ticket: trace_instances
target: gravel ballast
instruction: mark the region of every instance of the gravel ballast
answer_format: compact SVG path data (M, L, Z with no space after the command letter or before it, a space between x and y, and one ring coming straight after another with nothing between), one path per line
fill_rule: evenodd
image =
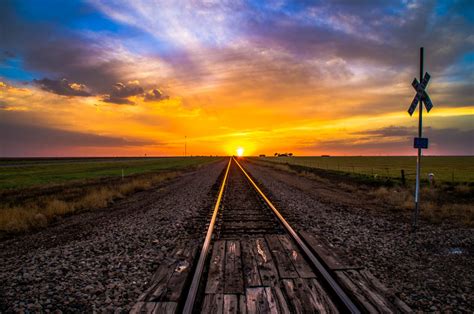
M215 199L215 185L227 162L221 161L181 175L150 190L137 193L130 197L119 201L105 209L87 212L64 218L57 224L40 231L0 241L0 312L37 311L47 312L55 310L66 312L91 312L95 310L128 311L145 289L147 282L159 265L178 244L199 237L205 222L204 219L211 208Z
M370 196L344 190L335 182L312 179L282 170L279 170L253 162L243 162L245 166L289 222L299 230L304 230L322 237L344 252L349 259L366 267L399 297L415 310L425 312L442 311L474 312L472 287L474 267L473 259L474 229L454 224L431 224L422 220L416 236L410 235L410 219L384 204L380 204Z

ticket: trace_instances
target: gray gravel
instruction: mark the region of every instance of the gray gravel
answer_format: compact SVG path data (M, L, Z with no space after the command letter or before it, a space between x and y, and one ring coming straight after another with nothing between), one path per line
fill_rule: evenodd
M9 312L25 310L46 312L60 310L65 312L118 311L127 311L134 303L150 278L161 262L178 244L200 236L200 232L204 226L203 219L212 206L215 198L215 184L219 175L225 167L226 161L221 161L183 175L151 190L138 193L103 210L93 211L65 218L58 224L33 234L19 236L13 239L0 241L0 312Z
M323 237L346 253L350 260L365 266L398 296L415 310L427 312L442 311L474 312L474 299L472 287L474 280L474 260L472 255L474 251L474 229L449 224L435 225L420 221L420 228L415 238L409 235L409 221L407 217L367 196L356 195L342 189L336 183L320 181L299 176L285 171L273 169L245 161L244 165L257 180L285 217L300 230L305 230Z

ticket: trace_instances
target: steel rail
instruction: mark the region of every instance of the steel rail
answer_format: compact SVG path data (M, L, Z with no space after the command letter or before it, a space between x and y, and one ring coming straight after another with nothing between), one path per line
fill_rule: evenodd
M322 275L324 279L346 308L346 309L352 313L360 313L360 311L356 305L352 301L349 297L332 276L312 252L295 231L288 223L284 218L247 173L237 160L233 156L232 159L233 159L255 189L260 195L278 218L288 232L303 251L310 261L318 271Z
M199 258L190 287L188 293L184 307L183 313L188 314L192 313L202 274L209 249L212 235L217 215L220 205L225 186L227 180L230 167L232 160L232 156L229 160L223 180L220 189L216 203L214 209L209 227L206 236Z

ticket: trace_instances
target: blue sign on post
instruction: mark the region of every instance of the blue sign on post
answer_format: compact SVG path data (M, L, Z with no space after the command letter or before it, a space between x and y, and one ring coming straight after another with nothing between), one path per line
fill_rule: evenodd
M428 149L428 138L423 138L415 137L414 140L414 148L424 149Z

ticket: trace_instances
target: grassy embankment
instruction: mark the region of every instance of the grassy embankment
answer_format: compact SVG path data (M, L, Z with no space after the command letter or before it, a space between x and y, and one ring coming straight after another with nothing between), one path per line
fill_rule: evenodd
M375 180L384 180L388 178L398 180L401 178L401 170L405 171L406 180L411 181L415 179L416 167L416 157L408 156L390 156L378 157L380 156L368 157L359 156L351 157L336 156L334 157L274 157L258 158L268 161L280 163L287 163L312 168L316 168L366 176ZM474 156L424 156L422 160L422 170L421 179L426 180L429 173L434 173L436 181L455 183L467 183L474 182Z
M105 158L83 159L30 159L0 160L0 234L13 233L44 227L61 216L91 209L104 208L115 199L122 198L135 192L148 189L163 181L176 177L183 171L192 169L220 159L219 158L201 157L173 157L171 158ZM122 179L122 169L124 174Z
M297 173L299 175L325 181L329 184L337 184L339 188L359 196L375 198L386 204L390 204L395 210L401 210L411 214L414 204L414 177L416 159L412 157L267 157L265 158L252 158L253 161L283 170ZM472 227L474 223L474 157L424 157L423 164L421 191L421 213L422 217L434 223L449 221ZM426 179L429 172L435 173L435 181L431 183ZM407 175L405 184L401 181L400 170L404 169Z

